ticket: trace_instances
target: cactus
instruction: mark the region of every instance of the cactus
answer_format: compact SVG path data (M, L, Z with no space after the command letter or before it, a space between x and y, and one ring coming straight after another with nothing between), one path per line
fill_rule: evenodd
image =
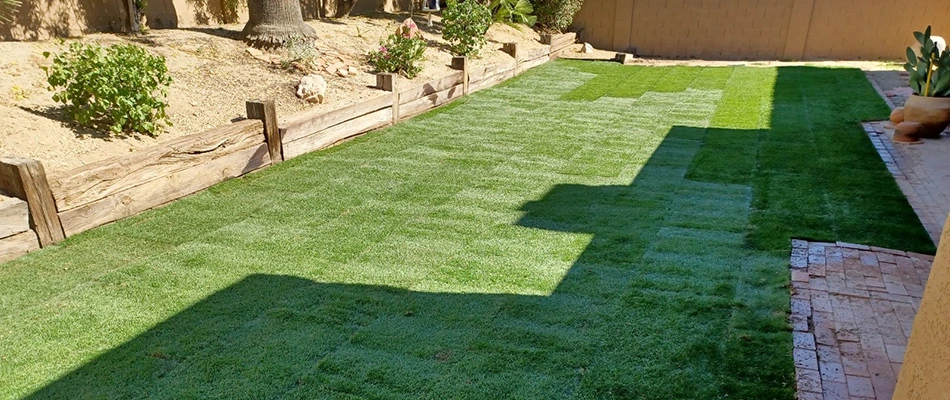
M920 46L919 56L912 47L907 47L907 57L908 61L903 68L910 74L909 78L910 86L917 95L928 97L950 97L950 49L941 50L931 38L931 28L929 25L924 33L914 31L914 35Z

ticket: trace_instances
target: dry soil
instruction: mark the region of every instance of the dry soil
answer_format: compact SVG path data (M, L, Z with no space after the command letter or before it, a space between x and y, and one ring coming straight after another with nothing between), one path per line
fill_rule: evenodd
M173 82L169 90L168 109L172 124L156 138L140 135L115 137L102 130L78 127L65 116L62 106L54 102L41 67L51 63L41 55L46 51L59 52L72 41L0 42L0 128L0 155L33 158L41 161L53 176L85 164L127 153L171 139L228 123L245 115L245 100L272 99L276 101L279 117L310 109L335 109L380 94L375 88L375 71L365 60L365 55L378 47L380 40L394 30L407 14L378 14L337 20L317 20L307 22L319 32L315 47L304 51L275 51L256 58L247 51L247 46L238 39L242 24L196 29L154 30L144 35L91 34L75 40L104 44L136 43L166 58ZM310 104L295 98L295 87L305 72L286 65L303 54L344 60L358 70L355 76L342 77L322 71L329 84L326 103ZM530 29L495 23L488 32L489 43L472 65L478 66L510 61L510 56L500 50L503 42L518 42L527 48L540 46L539 35ZM436 16L430 28L423 18L415 18L429 44L423 71L413 82L423 82L449 74L451 57L446 43L441 37L441 20ZM260 58L272 58L271 63Z

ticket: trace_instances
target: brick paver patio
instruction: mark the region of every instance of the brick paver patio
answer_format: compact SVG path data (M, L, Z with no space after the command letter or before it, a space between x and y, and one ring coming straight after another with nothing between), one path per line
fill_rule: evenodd
M894 133L888 122L870 122L864 124L864 128L910 203L936 245L943 230L943 225L950 210L950 156L950 137L945 136L939 139L925 140L921 145L895 145L890 138Z
M891 399L915 315L918 309L933 260L933 256L845 243L823 243L794 240L791 258L792 292L790 320L793 326L794 353L799 399Z

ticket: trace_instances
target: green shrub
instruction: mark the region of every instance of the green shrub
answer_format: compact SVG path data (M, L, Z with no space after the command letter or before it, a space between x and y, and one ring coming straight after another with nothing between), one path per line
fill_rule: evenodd
M488 7L492 12L494 20L499 22L514 23L520 23L528 26L532 26L537 22L537 17L531 13L535 12L532 5L529 0L492 0Z
M535 10L537 17L538 28L543 31L547 32L558 33L564 32L571 24L575 15L580 9L584 0L535 0Z
M368 58L369 62L382 72L399 73L410 79L414 78L422 69L418 63L423 60L427 43L411 19L407 19L396 31L381 42L378 50L369 53Z
M489 9L475 0L448 0L447 8L443 13L443 38L450 43L451 50L455 55L473 57L477 56L481 49L487 42L485 35L492 22L492 16Z
M117 45L105 48L97 44L72 43L64 53L53 55L52 66L43 68L46 72L50 90L54 91L53 100L65 104L69 115L80 125L107 124L112 132L137 132L155 136L159 134L163 123L171 124L165 110L167 104L165 100L171 79L168 75L164 57L153 55L133 44ZM45 51L44 56L48 58L52 55Z

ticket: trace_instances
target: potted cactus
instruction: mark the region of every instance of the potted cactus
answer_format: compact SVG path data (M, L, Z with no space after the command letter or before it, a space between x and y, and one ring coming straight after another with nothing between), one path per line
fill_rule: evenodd
M938 37L939 44L935 42L931 36L931 28L929 25L924 33L914 31L914 36L920 45L919 54L911 47L906 48L908 61L904 66L909 74L909 82L914 94L907 101L904 107L894 110L891 116L891 121L896 124L894 140L898 142L918 142L920 138L937 138L950 124L950 52Z

